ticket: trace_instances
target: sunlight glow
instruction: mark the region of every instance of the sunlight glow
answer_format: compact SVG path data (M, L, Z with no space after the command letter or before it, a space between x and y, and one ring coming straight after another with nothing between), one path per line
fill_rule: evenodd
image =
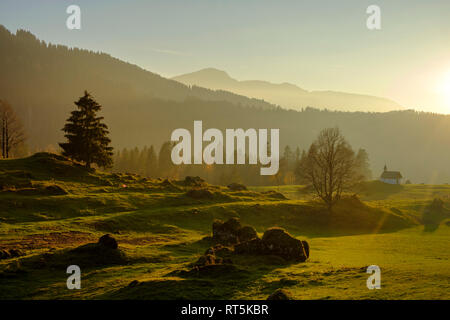
M450 70L444 75L443 79L438 86L438 93L442 95L444 100L444 104L447 109L448 110L445 111L450 112Z

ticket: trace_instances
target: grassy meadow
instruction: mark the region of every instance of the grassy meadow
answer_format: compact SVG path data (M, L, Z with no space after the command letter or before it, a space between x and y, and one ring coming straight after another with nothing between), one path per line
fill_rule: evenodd
M192 186L187 180L148 179L129 174L114 174L86 169L56 155L41 153L24 159L0 160L0 236L0 249L19 249L23 256L0 260L0 299L265 299L277 289L283 288L295 299L450 299L450 185L388 185L375 181L358 185L354 191L358 196L350 194L337 205L330 214L305 186L250 187L245 191L233 191L226 187L205 184ZM289 263L280 258L264 256L233 256L231 265L201 273L189 273L191 266L211 245L208 239L214 219L226 220L232 217L238 217L242 224L254 227L261 236L267 228L275 226L283 227L292 235L310 244L310 257L305 263ZM73 249L96 241L107 232L118 240L120 255L107 257ZM68 291L66 268L72 264L80 265L82 273L82 289ZM381 290L368 290L366 267L377 264L381 269ZM443 206L430 224L423 216L434 210L431 205L435 198L442 199ZM209 190L206 197L191 197L188 192L193 189Z

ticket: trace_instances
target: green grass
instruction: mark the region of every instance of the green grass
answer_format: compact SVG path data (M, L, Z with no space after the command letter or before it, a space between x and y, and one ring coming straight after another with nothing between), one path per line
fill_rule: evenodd
M0 193L0 248L23 250L26 256L0 261L0 299L264 299L278 288L285 288L295 299L449 299L450 259L450 222L444 216L432 230L422 225L422 216L434 198L444 199L444 214L449 207L450 187L421 185L390 186L376 182L362 184L357 191L362 202L350 198L341 202L331 214L302 186L251 187L249 191L233 192L224 187L204 185L214 195L210 198L194 199L185 194L191 187L179 181L152 180L125 174L117 175L95 171L87 171L61 157L48 154L38 154L30 158L0 161L0 183L5 190ZM291 264L272 257L232 256L233 265L202 274L189 274L190 266L210 245L203 237L210 235L212 221L218 218L223 220L237 216L244 225L252 225L261 235L268 227L281 226L298 238L310 242L311 254L307 262ZM71 249L94 242L106 232L118 239L121 256L110 261ZM67 290L66 267L71 264L82 265L82 290ZM368 290L366 268L373 264L381 266L382 290ZM67 193L53 196L44 188L49 185L57 185ZM260 192L275 190L285 195L288 200ZM133 280L138 280L138 285L128 286Z

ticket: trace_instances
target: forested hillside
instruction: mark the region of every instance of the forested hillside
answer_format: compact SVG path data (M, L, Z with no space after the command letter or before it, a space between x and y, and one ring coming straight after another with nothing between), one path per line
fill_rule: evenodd
M38 39L30 32L19 30L15 35L0 25L0 96L11 103L22 116L22 120L30 134L30 143L44 146L55 141L59 136L62 121L73 106L72 102L86 89L92 92L111 110L115 107L127 113L133 105L140 101L147 101L153 98L169 99L175 101L184 101L188 96L213 101L227 101L237 104L264 109L276 107L259 99L252 99L227 92L187 86L142 69L135 65L118 60L107 54L58 45L48 44Z
M0 26L0 98L9 101L23 121L28 135L28 144L31 150L57 144L64 137L61 129L74 106L73 102L86 90L90 91L103 106L102 112L111 132L112 145L118 148L133 148L153 145L157 149L170 138L171 132L176 128L183 127L192 130L193 120L203 120L203 128L280 128L280 149L287 145L306 149L322 128L338 126L354 148L364 148L369 154L374 176L378 176L386 163L390 170L397 170L414 183L450 183L450 116L409 111L378 113L320 111L312 108L306 108L302 111L288 111L256 99L251 99L223 91L219 92L196 87L192 88L144 70L134 65L120 61L106 54L48 44L38 40L30 32L20 31L15 35Z

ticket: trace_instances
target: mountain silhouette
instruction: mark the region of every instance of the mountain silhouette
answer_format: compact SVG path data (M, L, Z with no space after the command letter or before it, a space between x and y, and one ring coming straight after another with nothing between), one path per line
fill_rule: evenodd
M196 86L190 87L112 57L106 54L42 42L29 32L20 30L13 34L0 26L0 98L9 101L23 123L27 134L27 143L31 150L41 150L50 145L55 146L64 140L62 128L71 111L75 109L74 103L87 89L103 107L101 113L110 130L110 137L115 148L130 148L154 145L157 150L166 141L170 140L171 133L177 128L192 130L193 120L202 120L205 128L217 128L221 130L228 128L278 128L280 132L280 152L287 145L307 149L322 128L338 126L351 145L356 149L361 147L367 150L375 177L380 174L385 164L415 183L450 183L450 149L445 147L450 145L450 116L406 110L381 113L328 111L306 108L301 111L287 110L266 102L221 90L216 91ZM291 85L279 85L287 89Z
M251 80L239 81L231 77L224 71L213 68L207 68L199 71L181 75L171 78L186 85L195 85L216 90L224 90L254 98L261 98L271 103L279 105L285 108L299 110L306 107L344 111L361 111L382 112L405 109L392 100L373 96L331 91L308 91L297 86L289 83L274 84L266 81L256 80Z

